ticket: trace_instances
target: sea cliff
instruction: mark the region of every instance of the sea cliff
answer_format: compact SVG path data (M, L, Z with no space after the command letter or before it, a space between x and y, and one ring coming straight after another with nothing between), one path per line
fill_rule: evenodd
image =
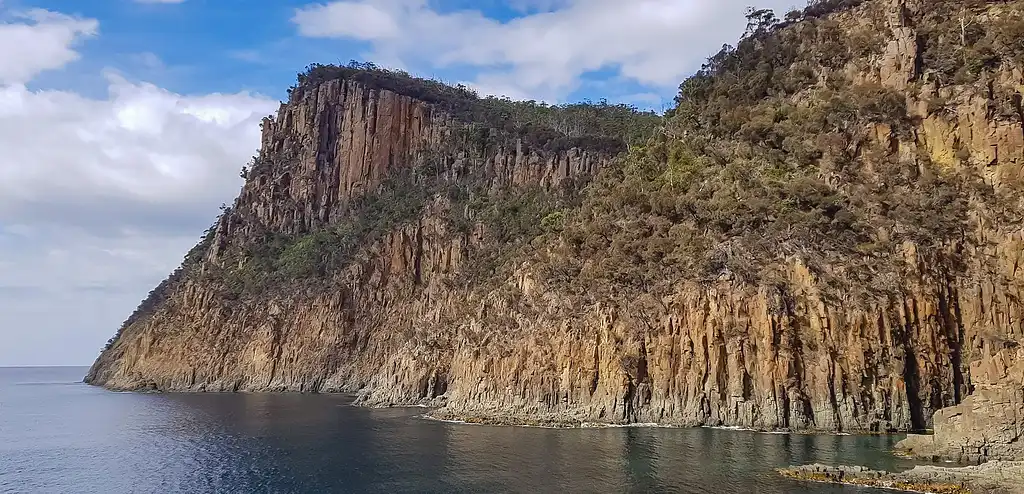
M356 392L364 406L431 404L437 417L489 422L562 424L642 422L850 432L922 430L933 426L937 410L962 404L975 388L975 362L1024 342L1024 228L1022 222L1024 50L1006 39L1024 31L1019 1L982 2L967 9L952 1L871 0L818 3L781 21L763 11L753 12L747 35L682 84L676 107L662 118L607 104L555 108L492 99L372 67L311 67L274 117L264 120L260 153L245 171L246 185L176 272L130 317L90 370L86 382L121 390ZM961 39L957 15L984 29Z

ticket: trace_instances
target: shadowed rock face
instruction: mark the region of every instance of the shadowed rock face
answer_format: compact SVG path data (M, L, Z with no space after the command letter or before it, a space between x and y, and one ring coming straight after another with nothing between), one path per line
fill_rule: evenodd
M912 456L974 463L996 460L1024 460L1024 349L1013 350L1004 350L991 357L986 358L971 364L971 374L975 388L974 392L958 405L940 410L934 415L934 435L910 435L896 446Z
M387 185L390 178L409 171L415 184L474 185L490 201L536 192L556 202L580 192L584 184L617 159L616 149L584 145L537 147L512 134L455 118L439 105L347 78L325 80L294 94L273 119L264 120L261 153L238 198L180 273L131 319L91 369L86 381L115 389L156 389L168 391L352 391L367 405L433 404L439 417L508 423L654 422L684 425L729 425L773 429L844 431L916 430L932 426L935 411L960 403L978 383L970 363L1024 337L1024 236L1020 225L986 223L983 218L962 234L976 240L953 255L907 242L903 247L902 293L869 301L835 294L797 258L780 267L786 283L752 286L724 278L712 283L679 282L667 296L638 295L595 301L561 289L540 275L535 258L505 244L464 204L439 191L414 206L416 212L357 242L344 264L323 276L262 287L257 293L234 294L222 273L247 263L246 250L266 244L273 235L297 237L350 223L354 205ZM928 83L914 44L920 7L910 1L874 2L834 15L842 28L855 27L879 8L889 24L884 54L850 70L851 78L899 89L916 119L913 131L900 133L881 124L872 128L874 143L904 160L929 155L932 163L953 169L973 166L993 188L1015 187L1020 181L1024 144L1021 124L989 112L993 95L983 86ZM1020 68L1002 68L994 74L999 86L1024 89ZM930 109L928 102L939 95L950 102L941 112ZM506 269L479 270L493 254ZM970 163L958 158L964 148L973 152Z

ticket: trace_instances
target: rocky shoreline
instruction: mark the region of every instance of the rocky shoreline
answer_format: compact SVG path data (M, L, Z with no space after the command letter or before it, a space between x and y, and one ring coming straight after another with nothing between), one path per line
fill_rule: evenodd
M918 466L905 472L890 472L873 470L860 466L842 466L836 467L818 464L793 467L778 470L783 476L797 480L897 490L901 491L942 494L965 494L983 492L987 493L1006 494L1024 493L1024 462L993 461L981 465L964 467Z
M1024 461L991 460L979 465L961 466L920 465L902 472L874 470L861 466L833 466L817 464L777 469L782 476L799 481L827 483L911 492L942 494L970 494L975 493L1024 494ZM627 424L567 420L565 415L550 415L525 417L514 415L472 413L462 414L443 408L437 408L422 414L425 419L473 425L557 428L618 427L688 427L694 424L637 423ZM920 445L948 444L949 428L940 428L938 435L910 435L898 444L896 453L906 456L951 461L931 449L921 449ZM752 432L797 434L826 432L763 430L738 427L734 429ZM999 436L977 433L975 441L1000 441ZM976 461L981 457L975 454L970 457ZM947 410L946 415L957 415ZM724 425L722 429L733 429ZM957 457L966 460L968 456Z
M957 405L939 410L934 417L934 433L929 435L911 434L896 446L898 454L926 460L976 464L971 466L944 466L924 465L902 472L889 472L872 470L859 466L830 466L818 464L792 467L778 470L784 476L799 480L942 494L957 494L978 492L995 493L1024 493L1024 347L1000 350L994 355L971 363L971 374L974 378L974 392Z
M773 434L840 435L852 435L851 433L809 429L772 429L723 424L709 424L679 421L644 422L600 421L590 420L582 416L574 418L571 414L543 414L523 415L511 413L476 413L470 412L460 413L444 408L437 408L427 405L412 405L406 406L394 405L402 407L424 407L432 409L422 415L425 419L464 424L515 427L533 427L567 429L603 427L613 428L620 427L685 428L705 428ZM857 435L887 435L887 433L873 433L861 432ZM355 406L362 406L358 402Z

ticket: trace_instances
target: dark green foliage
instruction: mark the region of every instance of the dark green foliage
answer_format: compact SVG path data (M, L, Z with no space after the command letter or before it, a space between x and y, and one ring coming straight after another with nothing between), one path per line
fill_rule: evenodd
M774 26L771 19L761 19L766 14L759 14L751 28L756 33L744 39L735 48L727 45L718 53L709 58L698 73L684 81L676 98L677 107L669 112L673 132L680 135L701 132L720 137L735 136L745 124L757 125L752 114L762 113L764 128L776 124L776 116L771 114L790 104L789 98L815 84L823 68L840 69L848 62L881 51L883 39L870 25L857 31L851 40L833 19L811 18L791 27L770 29L758 27L758 22ZM884 109L892 109L889 103Z
M867 0L811 0L803 11L804 18L814 18L823 17L830 14L844 10L849 10L862 4Z
M546 231L560 231L564 228L564 224L566 220L566 211L559 210L551 213L541 218L540 227Z
M438 180L419 183L411 172L405 172L389 179L376 190L353 201L344 215L329 227L303 235L289 236L270 232L260 241L250 243L243 251L233 254L233 259L225 263L229 268L211 275L223 277L231 295L235 297L256 295L272 284L288 285L297 282L309 282L335 274L351 263L359 249L371 245L385 234L418 218L427 202L440 187Z
M915 177L908 170L879 159L877 176L858 169L844 171L849 178L838 186L825 182L817 169L803 168L774 159L772 152L749 157L733 155L724 160L715 159L716 150L700 142L663 140L635 150L620 167L610 170L592 185L583 207L564 220L564 225L538 244L558 246L546 263L551 280L573 286L581 296L614 298L629 293L666 293L682 280L709 282L725 279L747 284L782 284L789 258L798 257L827 284L833 284L839 292L876 296L899 292L900 246L904 240L914 241L920 248L939 248L961 239L968 218L963 178Z
M842 25L824 14L857 6L862 2L818 2L789 17L801 22L779 24L769 13L751 8L747 34L735 48L726 46L680 87L676 108L668 113L667 133L633 148L618 166L604 171L590 187L581 208L571 211L535 245L552 246L538 257L550 280L585 297L620 299L628 295L668 293L682 281L732 280L746 285L785 285L788 266L796 258L811 269L826 289L825 295L857 295L869 298L890 297L904 289L904 242L911 241L926 255L943 257L941 265L953 270L964 267L959 256L971 225L967 207L971 200L992 204L993 196L978 193L979 178L937 170L924 157L898 158L887 142L875 142L872 128L890 129L899 140L913 141L916 123L908 112L906 94L871 83L855 84L841 73L847 63L862 64L882 49L885 39L870 27ZM1008 103L996 114L1013 113L1012 96L993 98ZM1008 27L1015 14L999 21ZM937 100L930 104L940 108L949 103ZM979 70L991 69L986 61Z
M300 98L307 92L328 81L337 80L353 81L371 89L386 90L411 97L432 104L440 104L454 108L470 106L468 102L479 98L475 92L463 85L450 86L441 82L414 77L405 71L387 69L372 63L362 63L353 60L348 65L318 64L310 64L304 72L298 75L297 85L292 87L289 92L292 98Z
M538 187L505 191L492 195L480 195L479 199L470 203L469 208L471 216L486 227L493 241L501 245L506 245L520 239L536 237L542 230L541 220L548 214L552 207L545 190Z
M768 35L778 25L779 21L774 12L770 9L759 9L752 7L748 7L746 15L748 23L743 37L762 37Z
M499 270L510 268L509 262L522 256L532 248L528 244L546 231L558 231L567 211L578 206L581 190L576 184L568 182L552 191L538 186L490 191L485 183L470 184L459 198L451 200L449 220L453 231L468 232L475 227L482 236L478 241L479 246L470 253L470 261L457 280L475 286L492 286L505 278L497 274Z
M930 70L941 84L955 83L962 84L977 81L982 73L993 70L1005 63L1020 65L1024 62L1024 13L1012 8L988 10L987 6L1006 2L986 0L938 0L929 4L926 18L920 29L922 64Z

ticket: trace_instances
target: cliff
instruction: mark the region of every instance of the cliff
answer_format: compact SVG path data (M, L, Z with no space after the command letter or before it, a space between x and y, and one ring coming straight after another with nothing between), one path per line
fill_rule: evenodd
M934 435L910 435L897 445L897 449L915 457L942 459L965 463L976 463L990 461L1012 461L1024 459L1024 348L1017 348L1015 352L1007 349L973 363L970 371L974 379L975 391L964 400L955 406L939 410L934 417Z
M779 22L770 12L752 11L747 35L681 85L676 107L662 119L603 104L555 108L490 99L374 68L315 67L303 76L277 114L263 123L263 142L239 196L179 269L145 301L95 362L86 381L116 389L357 392L363 405L432 404L438 417L513 423L651 422L799 430L883 431L928 429L937 410L962 403L976 385L971 363L1024 342L1022 197L1024 48L1015 42L1024 31L1022 1L979 2L871 0L817 3Z

